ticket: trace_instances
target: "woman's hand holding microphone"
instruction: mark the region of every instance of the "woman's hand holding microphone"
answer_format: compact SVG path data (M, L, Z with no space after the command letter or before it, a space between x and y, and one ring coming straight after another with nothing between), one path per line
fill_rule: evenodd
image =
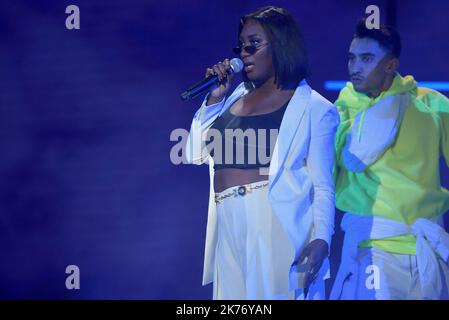
M223 62L219 62L210 68L207 68L205 76L206 78L212 75L216 75L220 81L220 85L213 88L210 92L206 105L214 104L220 102L226 95L229 90L230 86L233 76L233 74L227 72L231 67L229 59L225 59Z

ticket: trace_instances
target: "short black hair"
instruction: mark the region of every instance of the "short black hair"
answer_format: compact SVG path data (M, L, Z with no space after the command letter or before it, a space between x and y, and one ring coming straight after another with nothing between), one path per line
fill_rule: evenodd
M369 38L374 40L378 42L380 46L386 50L395 57L399 59L401 52L401 40L399 35L395 28L391 26L380 24L378 29L374 28L369 30L366 26L366 19L360 19L357 23L355 31L354 38Z
M271 6L267 6L259 9L252 13L246 15L241 18L238 28L238 37L239 37L245 23L248 19L254 19L260 23L267 35L272 48L273 63L275 71L275 82L279 88L288 88L295 87L310 74L309 68L308 59L303 36L300 29L292 15L286 10L282 8ZM244 81L248 81L244 72Z

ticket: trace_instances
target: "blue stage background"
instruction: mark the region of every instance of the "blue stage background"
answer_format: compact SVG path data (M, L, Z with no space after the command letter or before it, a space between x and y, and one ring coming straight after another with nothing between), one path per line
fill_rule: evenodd
M346 58L356 19L365 16L366 5L379 4L382 20L395 18L404 43L400 73L414 75L418 81L449 81L449 1L398 1L394 18L387 1L321 0L279 1L164 0L38 1L4 0L0 6L0 298L17 299L211 299L211 286L201 287L204 244L209 186L207 166L172 165L169 150L177 143L170 140L170 133L177 128L189 129L191 119L202 99L183 103L178 96L185 89L202 78L206 67L232 55L231 49L236 43L238 17L263 5L272 4L284 7L293 13L303 30L308 48L312 70L309 85L334 102L338 92L324 90L325 80L347 80ZM71 4L79 6L81 13L81 30L67 30L65 8ZM78 265L81 273L80 290L66 290L66 265ZM333 247L332 265L334 271L339 259L341 232L337 229ZM449 186L448 168L442 163L442 184Z

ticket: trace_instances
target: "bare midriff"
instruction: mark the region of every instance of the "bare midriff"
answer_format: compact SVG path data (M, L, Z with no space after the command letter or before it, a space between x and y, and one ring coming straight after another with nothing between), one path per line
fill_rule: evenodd
M217 193L234 186L238 186L242 185L256 182L261 181L268 180L268 175L261 174L260 169L249 169L227 168L223 168L215 171L214 180L214 191Z

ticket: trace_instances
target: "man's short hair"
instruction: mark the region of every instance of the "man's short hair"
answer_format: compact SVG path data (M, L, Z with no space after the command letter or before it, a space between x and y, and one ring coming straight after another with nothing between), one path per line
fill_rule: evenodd
M379 29L368 29L366 26L365 19L362 19L357 22L357 25L355 31L354 38L369 38L374 40L378 42L381 47L385 49L389 53L398 59L400 57L401 49L401 40L399 35L397 31L391 26L380 24Z

